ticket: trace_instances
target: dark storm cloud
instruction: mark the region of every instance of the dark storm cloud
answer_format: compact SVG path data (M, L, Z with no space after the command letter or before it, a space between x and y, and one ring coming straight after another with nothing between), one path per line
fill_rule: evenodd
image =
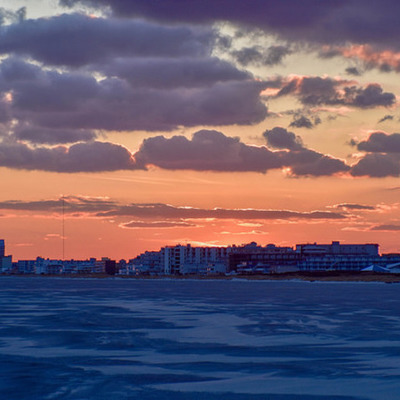
M271 169L290 168L293 175L315 176L332 175L341 172L345 172L350 168L341 160L335 159L303 147L300 138L280 127L277 127L264 133L269 145L273 145L276 148L290 150L288 151L272 151L265 147L257 147L244 144L237 138L228 137L217 131L204 130L196 132L191 140L183 136L174 136L170 138L159 136L145 139L135 157L136 161L141 165L154 165L160 168L173 170L186 169L201 171L248 172L260 172L264 173Z
M347 172L350 168L342 161L306 148L303 144L301 138L281 127L276 127L271 130L268 130L263 134L269 146L276 148L289 150L290 151L280 153L282 162L284 166L290 168L293 176L327 176Z
M277 96L282 96L291 94L298 96L301 102L307 105L330 104L334 104L338 103L338 97L337 88L340 86L341 82L331 78L311 77L295 77L286 81Z
M82 4L96 7L109 6L116 15L122 17L142 16L165 21L201 23L219 20L225 20L264 27L270 24L278 26L282 24L297 26L306 25L318 21L319 17L325 16L335 8L335 4L340 4L342 0L326 0L323 5L317 0L306 0L300 4L295 0L288 0L283 4L270 0L253 0L244 7L241 1L220 0L216 3L210 0L204 0L200 2L189 2L182 0L168 0L161 3L156 0L59 0L60 4L71 7L76 4Z
M400 159L399 155L400 151L400 133L387 134L383 132L373 132L366 140L359 142L352 140L350 144L357 147L359 151L367 152L367 154L362 158L352 167L351 172L352 176L366 176L375 177L400 176Z
M272 151L264 146L252 146L241 142L239 138L229 137L218 131L203 130L195 133L191 139L181 136L166 137L158 136L145 139L139 149L134 155L123 146L110 143L92 141L74 144L69 147L59 146L50 148L46 147L32 147L20 142L14 141L12 137L0 142L0 166L16 169L37 170L72 173L77 172L91 172L144 169L152 165L162 169L226 172L259 172L264 173L272 169L289 168L293 176L315 176L330 175L347 171L349 167L342 161L303 147L300 138L282 128L277 127L264 133L269 144L284 150ZM36 144L41 134L34 134ZM55 133L50 130L46 132L51 136ZM42 138L51 141L48 137Z
M267 109L260 97L260 92L266 87L263 83L254 81L230 82L222 82L208 87L194 88L188 91L179 89L163 90L144 88L133 89L127 82L117 79L107 79L97 83L98 95L84 101L79 98L75 101L81 103L79 108L49 113L29 114L33 121L40 125L73 128L115 130L172 130L180 126L213 125L225 125L234 124L245 125L261 122L267 115Z
M317 152L312 150L305 149L297 152L290 152L287 154L285 164L291 168L292 175L297 176L330 176L339 173L345 173L351 168L343 161Z
M377 84L369 84L364 88L356 86L350 81L321 77L295 77L290 79L286 82L278 93L277 97L291 94L297 96L302 103L307 106L328 105L344 105L362 108L368 108L380 106L390 106L396 103L396 96L392 93L384 92L381 86Z
M314 125L312 121L307 117L303 115L302 115L295 117L293 121L290 123L289 127L305 128L309 129L313 128Z
M41 18L34 20L27 20L14 24L0 27L0 53L29 56L39 61L52 65L62 65L76 67L97 62L103 62L108 59L117 56L166 57L195 56L204 56L209 54L213 37L212 32L198 28L162 26L139 20L134 21L99 18L93 18L79 14L64 14L48 18Z
M235 60L241 65L246 67L247 66L251 64L257 65L262 64L263 56L262 52L258 45L253 47L249 47L243 48L239 50L234 51L231 53Z
M400 153L400 133L387 134L383 132L375 132L369 135L367 140L356 143L358 150L367 152L380 153Z
M212 85L218 82L235 81L247 80L252 78L250 74L237 69L231 64L216 58L205 58L201 59L191 58L118 58L108 63L95 65L94 69L103 73L109 77L118 77L126 80L135 87L143 87L163 89L169 89L183 87L203 87Z
M267 140L268 145L272 147L277 149L300 150L304 149L303 143L301 137L296 135L292 132L290 132L285 129L281 127L274 127L273 129L265 131L263 134L264 138Z
M16 57L9 57L2 60L0 65L1 79L2 88L7 87L6 82L10 88L15 84L20 84L32 81L45 79L46 73L38 66L32 63L25 62L23 59Z
M392 176L396 177L400 175L400 166L399 159L389 154L373 153L367 154L354 165L351 169L350 173L354 176L366 176L378 178Z
M237 62L245 67L252 64L257 66L262 65L266 65L270 66L279 64L283 61L284 57L292 53L292 52L288 47L284 46L271 46L265 50L260 46L255 46L251 47L245 47L239 50L232 51L231 54Z
M270 47L269 47L264 59L263 63L266 65L273 65L280 64L283 60L284 57L292 53L292 52L288 47L282 46L272 46Z
M139 163L146 164L152 164L164 169L188 169L206 171L206 170L219 171L248 171L265 172L270 169L282 167L282 163L280 159L280 154L271 151L264 147L260 147L250 146L243 143L237 138L227 137L222 132L203 130L195 133L192 139L190 140L183 136L174 136L168 139L163 136L159 136L145 139L135 157Z
M349 88L345 88L346 93L345 98L345 104L353 105L357 107L366 108L378 106L391 106L396 102L396 98L394 94L387 92L383 92L383 89L377 84L368 84L365 89L353 87Z
M45 112L66 112L75 111L87 101L100 95L101 85L91 76L79 73L62 73L50 70L45 70L34 64L25 62L17 58L4 59L0 66L0 89L12 92L12 101L13 109L19 118L18 112L30 112L39 114Z
M349 68L345 68L347 69L345 70L347 74L355 76L360 76L361 74L361 73L358 68L354 67L347 67Z
M0 124L3 123L9 122L11 119L11 114L10 105L6 98L4 94L2 96L0 93Z
M15 58L3 60L0 69L0 90L12 92L12 105L13 117L23 124L27 123L33 126L47 128L89 130L93 129L108 130L171 130L181 126L241 124L252 124L262 121L267 115L267 109L260 97L260 92L267 87L270 83L251 80L248 74L236 70L225 63L212 59L191 70L193 75L203 80L203 84L186 90L185 86L195 86L195 78L189 76L188 70L194 65L189 62L173 72L171 60L169 71L162 70L167 63L158 63L159 73L153 68L154 78L145 74L143 65L142 70L143 85L134 85L124 79L112 76L98 81L89 74L51 71L42 69L38 66ZM111 73L116 65L112 64L109 68ZM175 73L182 72L181 78ZM175 83L172 88L168 82Z
M27 141L38 144L62 144L89 141L95 139L97 135L92 131L88 130L58 129L31 126L27 125L28 126L21 126L14 129L14 137L19 140Z
M397 21L400 13L400 3L396 0L302 0L288 0L280 2L273 0L252 0L244 5L242 0L221 0L217 2L210 0L195 1L171 0L161 2L157 0L60 0L61 4L66 5L83 4L96 7L110 7L114 14L121 17L140 16L160 21L175 22L203 23L217 21L228 21L239 24L263 29L290 40L320 43L330 43L341 44L346 42L363 43L368 43L399 48L399 43L397 39L400 33L400 26Z
M110 143L96 142L81 143L75 144L68 148L60 146L52 148L38 147L30 147L21 143L15 142L2 142L0 145L0 166L16 169L33 170L39 170L57 172L73 173L80 172L92 172L136 169L140 167L133 161L132 154L122 146Z

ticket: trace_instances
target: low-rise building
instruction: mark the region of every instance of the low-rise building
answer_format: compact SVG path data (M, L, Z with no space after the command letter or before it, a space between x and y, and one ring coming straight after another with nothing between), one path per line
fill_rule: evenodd
M248 245L235 248L235 251L229 255L229 272L233 272L251 274L262 273L260 274L286 272L289 270L293 271L298 269L298 265L301 260L301 254L297 252L291 247L279 247L269 243L266 247L258 246L254 241Z
M299 269L302 271L322 271L329 270L352 271L359 271L373 264L380 264L382 261L379 252L379 244L342 244L338 241L334 241L330 244L296 244L296 252L300 254Z

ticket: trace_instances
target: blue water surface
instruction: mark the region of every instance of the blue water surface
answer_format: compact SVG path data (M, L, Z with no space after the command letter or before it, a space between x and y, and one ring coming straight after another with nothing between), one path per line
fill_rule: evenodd
M275 400L329 400L400 399L400 285L379 283L331 283L311 282L158 280L90 279L4 277L0 278L0 399L75 399L118 399Z

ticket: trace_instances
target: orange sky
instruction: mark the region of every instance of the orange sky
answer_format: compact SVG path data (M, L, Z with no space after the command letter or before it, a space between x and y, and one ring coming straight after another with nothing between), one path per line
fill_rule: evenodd
M303 242L380 243L381 252L399 252L400 212L400 162L398 54L400 50L390 37L362 35L343 23L342 37L321 30L319 39L307 32L330 23L329 4L324 15L310 11L310 20L298 22L302 29L286 25L292 11L274 9L265 1L266 10L249 9L244 16L215 9L206 19L188 20L172 8L168 16L153 15L154 9L138 11L141 0L131 1L132 13L121 19L117 4L94 8L89 0L75 0L76 8L45 0L27 2L6 0L3 7L8 10L0 36L0 169L3 183L0 195L0 233L13 260L42 257L61 258L63 223L65 257L78 259L92 257L133 258L141 252L175 244L225 245L255 242L291 246ZM275 22L259 22L257 13L267 10L278 13ZM359 15L372 30L377 29L366 13ZM372 6L383 21L387 15L374 1ZM351 14L353 9L344 5L340 12ZM62 52L55 52L54 36ZM26 6L25 16L16 10ZM64 219L61 205L64 196Z

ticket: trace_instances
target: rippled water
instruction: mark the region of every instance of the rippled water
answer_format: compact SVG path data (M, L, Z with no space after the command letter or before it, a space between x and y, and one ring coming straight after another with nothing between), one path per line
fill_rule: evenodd
M24 278L20 277L0 277L0 399L152 399L247 400L386 399L400 399L400 285L376 283L339 283L153 280Z

